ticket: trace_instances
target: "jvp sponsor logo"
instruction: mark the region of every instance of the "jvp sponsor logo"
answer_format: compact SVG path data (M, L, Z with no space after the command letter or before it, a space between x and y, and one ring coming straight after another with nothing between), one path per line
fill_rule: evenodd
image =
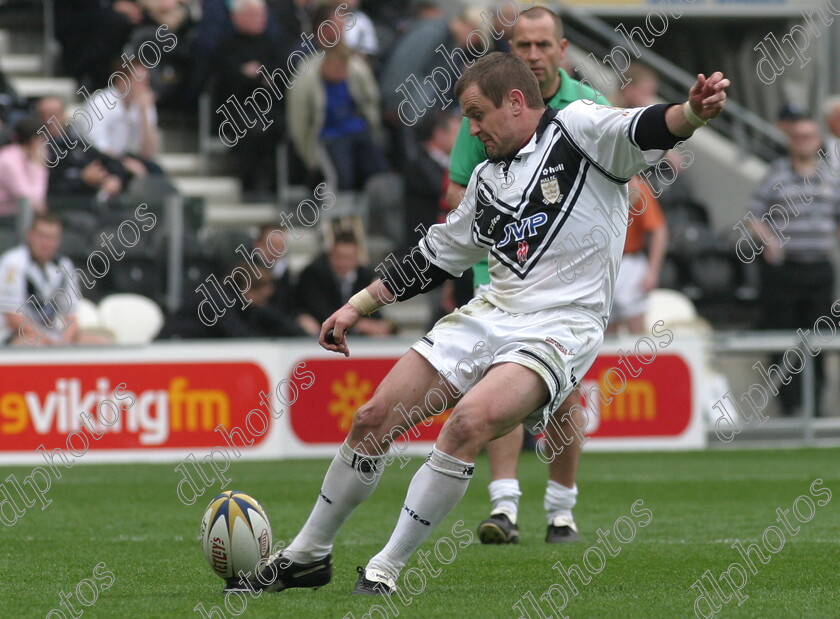
M252 363L185 363L164 364L58 365L0 366L0 373L4 378L0 392L0 451L31 451L43 444L48 448L63 446L66 434L80 430L89 431L81 417L90 418L95 431L104 433L96 443L96 449L211 447L219 443L214 428L220 424L227 428L243 424L247 412L260 405L258 393L268 388L268 378L260 367ZM124 382L126 389L114 393L115 386Z

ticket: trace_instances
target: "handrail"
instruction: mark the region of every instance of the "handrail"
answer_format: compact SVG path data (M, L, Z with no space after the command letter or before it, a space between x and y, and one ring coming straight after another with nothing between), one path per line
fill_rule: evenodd
M784 136L774 125L749 109L730 98L723 113L713 126L721 133L733 139L743 148L767 161L778 157L779 149L783 150L785 145ZM627 42L621 37L603 20L587 14L581 10L562 3L558 3L559 13L564 21L565 29L575 43L593 54L606 56L614 46L623 46ZM693 76L650 49L646 48L643 55L644 63L657 72L662 80L659 93L669 100L679 100L683 98L695 80Z

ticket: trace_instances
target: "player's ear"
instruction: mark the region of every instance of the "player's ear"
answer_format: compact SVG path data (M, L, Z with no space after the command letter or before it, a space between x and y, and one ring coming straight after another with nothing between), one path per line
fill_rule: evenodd
M508 103L511 107L512 112L514 116L518 116L526 106L525 103L525 97L521 90L514 89L508 92L507 99Z

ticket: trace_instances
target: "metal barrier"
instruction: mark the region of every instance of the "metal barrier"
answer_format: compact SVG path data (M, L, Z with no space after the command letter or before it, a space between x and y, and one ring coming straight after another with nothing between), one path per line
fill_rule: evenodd
M732 333L715 334L712 338L711 349L717 355L734 356L751 355L757 353L782 353L791 349L797 349L801 351L806 360L802 373L801 387L802 391L803 417L790 418L772 418L760 424L746 423L741 427L739 433L753 434L759 431L794 430L802 430L802 440L805 445L815 445L820 439L817 435L817 430L840 430L840 417L830 418L818 418L816 414L818 402L814 399L815 372L813 360L816 356L803 350L795 333L768 331L764 332ZM807 339L808 344L820 349L819 354L840 351L840 337L834 337L827 343L817 342L812 338Z

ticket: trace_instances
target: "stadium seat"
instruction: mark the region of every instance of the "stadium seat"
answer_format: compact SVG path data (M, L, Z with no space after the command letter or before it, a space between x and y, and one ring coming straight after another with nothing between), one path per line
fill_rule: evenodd
M734 298L737 277L736 266L731 256L715 252L708 252L695 256L690 263L691 281L700 288L703 300L716 299L730 299Z
M162 311L154 301L141 295L133 294L114 294L103 299L99 304L99 309L103 326L114 333L117 344L143 344L151 342L157 335L162 327L164 319Z
M80 329L99 329L103 326L97 305L89 299L82 298L78 300L76 320Z
M645 317L646 328L649 332L657 321L664 321L666 327L689 323L694 323L697 319L697 313L693 302L684 294L674 290L656 289L650 292L648 310Z
M163 292L161 267L160 262L148 257L126 257L122 260L113 264L107 280L109 292L122 293L133 292L154 299L159 299Z

